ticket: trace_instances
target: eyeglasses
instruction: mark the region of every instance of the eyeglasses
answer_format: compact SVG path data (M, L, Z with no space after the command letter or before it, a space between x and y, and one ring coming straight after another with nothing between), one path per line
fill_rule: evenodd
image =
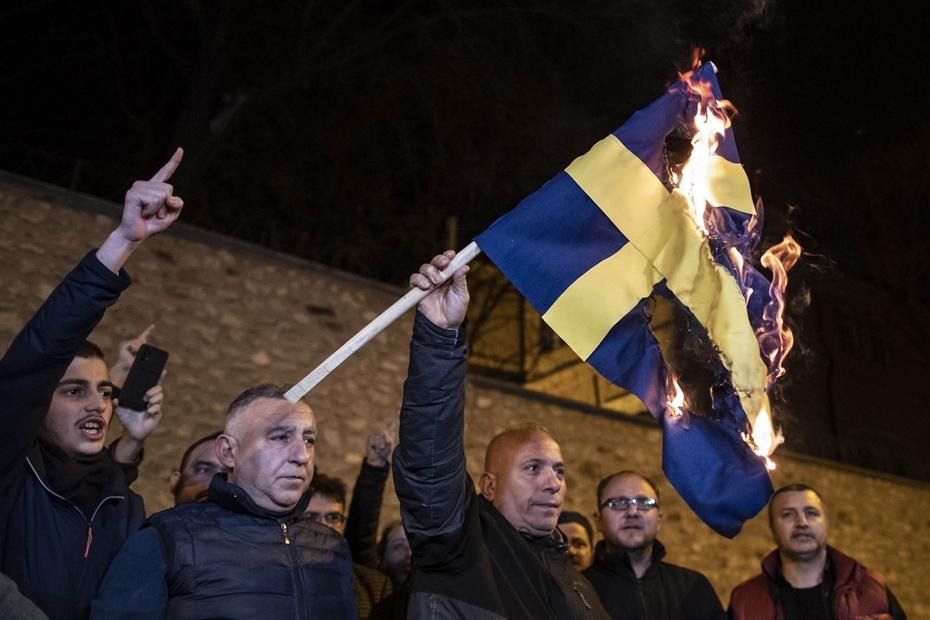
M656 498L650 497L638 497L634 498L619 497L615 498L610 498L601 505L601 508L607 507L614 511L625 512L631 505L641 512L645 512L658 507Z
M324 523L330 526L337 526L343 524L347 518L342 513L336 512L325 513L325 514L314 512L307 512L304 516L319 523Z

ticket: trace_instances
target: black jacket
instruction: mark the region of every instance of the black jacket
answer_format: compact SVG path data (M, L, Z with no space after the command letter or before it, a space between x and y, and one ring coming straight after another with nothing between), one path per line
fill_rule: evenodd
M354 486L344 535L348 543L354 563L353 572L356 599L360 620L368 619L374 606L394 592L389 576L377 569L377 551L378 529L385 485L390 471L390 464L375 467L364 460Z
M566 545L556 537L528 538L516 530L493 505L477 495L465 467L464 426L465 329L454 331L438 328L418 313L416 317L400 423L400 443L394 454L394 479L406 531L413 552L408 618L438 618L564 620L607 617L589 583L569 564Z
M637 578L625 550L609 553L603 540L596 545L594 563L583 572L598 593L603 604L613 620L726 620L727 617L713 588L705 576L696 571L664 562L665 550L659 541L654 541L651 564L641 578Z
M110 562L125 539L145 520L142 499L128 490L121 469L113 465L104 498L92 514L85 514L50 488L44 477L44 458L36 439L57 385L80 346L131 280L123 270L118 276L101 264L92 251L67 275L15 339L0 362L0 462L0 562L3 572L14 579L23 593L30 598L51 618L84 618Z
M377 553L378 529L385 487L390 470L390 463L380 467L372 466L364 459L354 486L344 535L348 543L355 563L375 568L378 562Z
M92 618L174 619L205 618L356 620L357 614L353 590L351 556L344 538L326 525L302 517L313 491L307 491L293 510L283 514L272 513L257 505L242 488L225 480L225 473L213 477L206 502L186 502L156 514L126 544L111 566L92 609Z

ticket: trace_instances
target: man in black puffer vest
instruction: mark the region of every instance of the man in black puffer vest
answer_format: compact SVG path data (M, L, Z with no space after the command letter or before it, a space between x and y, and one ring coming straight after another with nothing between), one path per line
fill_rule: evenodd
M229 472L214 475L206 502L186 502L152 516L140 532L129 538L110 568L92 608L91 618L178 619L205 618L357 620L353 588L351 554L344 538L328 526L302 517L311 498L310 484L314 468L317 428L312 410L302 401L292 404L283 398L288 388L265 383L245 391L229 407L225 430L216 440L216 455Z

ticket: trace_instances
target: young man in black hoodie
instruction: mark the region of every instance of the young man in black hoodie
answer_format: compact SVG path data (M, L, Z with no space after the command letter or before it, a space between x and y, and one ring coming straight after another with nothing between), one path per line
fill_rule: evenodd
M179 148L169 162L149 181L137 181L126 195L122 220L97 251L89 252L72 272L67 275L14 340L0 362L0 418L4 431L0 439L0 565L3 573L14 579L20 591L35 602L51 619L85 618L103 575L125 538L137 528L145 517L141 498L128 490L126 468L132 473L144 439L157 421L161 398L150 398L147 412L123 412L126 431L116 447L104 449L105 432L113 414L112 383L98 347L84 341L131 280L121 267L137 247L148 238L167 229L177 218L184 203L166 182L178 165L183 153Z

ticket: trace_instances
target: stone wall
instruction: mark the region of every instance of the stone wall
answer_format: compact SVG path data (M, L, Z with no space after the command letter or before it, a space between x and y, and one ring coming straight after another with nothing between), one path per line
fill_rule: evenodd
M167 479L190 441L221 427L225 407L243 388L269 379L292 385L397 298L398 290L181 225L149 242L126 265L135 282L91 337L112 356L118 344L154 322L153 344L170 351L164 419L147 444L141 475L134 488L144 496L150 513L170 506ZM661 476L661 435L657 427L522 391L476 377L468 382L466 446L470 472L477 477L487 442L498 431L522 421L544 422L562 446L568 472L567 508L592 513L597 480L618 469L637 469L659 481L665 518L661 537L673 561L705 572L726 604L733 586L758 571L758 561L773 547L763 515L751 520L733 541L716 535L693 515ZM930 598L920 576L930 563L930 487L781 453L773 478L776 486L803 480L821 489L828 507L832 543L884 574L911 618L930 618ZM60 279L90 247L98 245L115 226L118 206L5 174L0 176L0 346L4 349ZM400 402L412 316L406 316L377 337L307 395L319 422L318 469L352 482L362 459L365 435L391 422ZM385 500L384 521L397 516L397 501L390 486Z

